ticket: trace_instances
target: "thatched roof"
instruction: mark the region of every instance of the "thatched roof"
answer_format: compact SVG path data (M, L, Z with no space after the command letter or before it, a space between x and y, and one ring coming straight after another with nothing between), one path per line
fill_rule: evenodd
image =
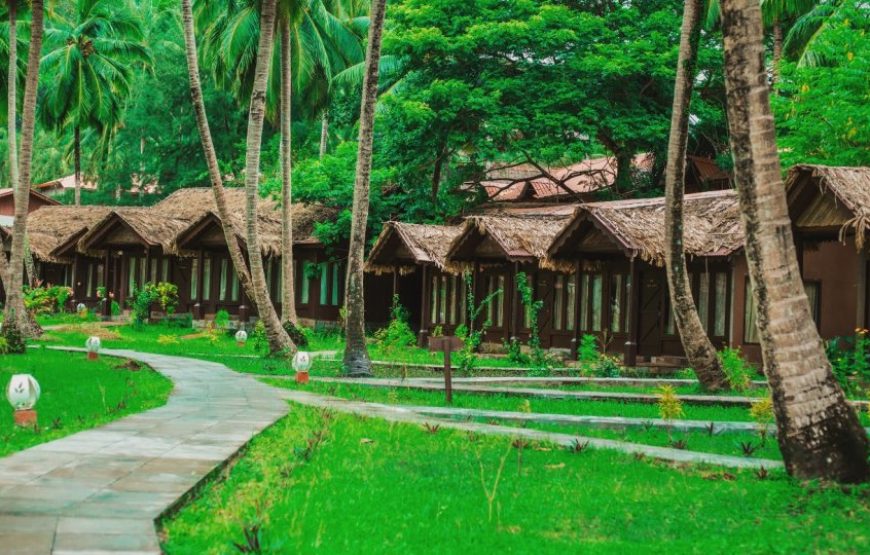
M196 206L200 210L182 209L193 216L183 231L176 238L178 243L172 247L184 248L196 239L199 232L211 225L219 225L219 217L211 188L189 188L176 191L154 207L158 211L172 213L177 205L189 207ZM258 231L261 249L264 256L279 256L281 252L281 226L282 218L280 205L271 198L258 198ZM337 211L322 205L295 203L292 210L293 234L294 244L320 244L314 234L316 223L327 221L335 218ZM226 200L231 216L231 223L240 243L245 244L246 226L245 190L238 188L226 188Z
M78 244L80 252L94 253L103 249L104 245L103 241L111 231L118 229L126 229L132 232L143 245L150 247L161 247L164 252L174 252L174 241L176 236L190 224L189 219L175 215L170 211L159 210L155 207L147 208L140 208L115 208L83 235Z
M520 217L477 215L468 217L463 224L459 233L450 246L447 257L452 261L465 262L481 258L485 258L515 262L537 262L543 267L553 267L547 259L547 250L552 240L569 219L565 216L524 216Z
M448 248L461 230L461 226L412 224L391 221L386 222L371 251L366 263L366 271L379 274L398 270L401 274L411 272L416 265L433 265L442 271L455 272L456 268L449 263L447 257Z
M44 262L65 263L69 260L57 252L59 248L72 238L79 236L85 232L102 219L110 212L111 208L100 206L47 206L28 214L27 224L29 244L31 251L36 258Z
M600 234L608 239L614 250L619 249L631 257L638 256L651 263L662 265L665 254L665 211L664 198L659 198L590 203L578 208L571 220L554 239L548 250L549 256L555 259L569 258L584 250L583 242L592 234ZM686 254L692 256L727 256L742 248L744 238L737 195L734 190L724 190L685 195L684 208L684 246Z
M790 168L786 181L786 189L788 193L791 216L799 227L805 226L812 228L836 227L842 241L847 231L855 231L857 248L863 248L865 235L870 226L870 167L838 167L818 165L797 165ZM830 192L830 197L824 194Z

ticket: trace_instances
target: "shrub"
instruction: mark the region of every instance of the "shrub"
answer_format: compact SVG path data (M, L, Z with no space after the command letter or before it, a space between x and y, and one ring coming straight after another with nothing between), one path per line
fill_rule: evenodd
M598 340L596 336L591 334L584 334L581 338L578 348L577 356L580 363L586 363L590 364L595 362L600 358L601 354L598 345Z
M221 309L216 314L214 320L214 327L221 329L228 329L230 321L230 317L229 313L225 310Z
M398 295L393 296L391 311L391 320L387 326L376 331L374 337L378 344L381 345L385 353L389 353L396 349L407 347L414 345L416 341L415 335L408 323L408 311L400 304Z
M28 312L39 314L62 312L68 299L72 293L71 288L64 286L38 287L29 287L25 286L23 289L24 299L24 305Z
M160 282L155 285L153 285L156 303L157 301L163 310L170 315L174 313L179 301L178 296L178 287L174 284L167 282Z
M742 356L739 349L733 348L726 348L718 353L719 360L731 388L736 391L745 391L750 385L752 377L755 373L754 369Z
M517 273L517 288L522 302L526 311L530 332L528 344L531 350L530 362L533 367L532 373L539 375L548 375L552 365L541 345L539 325L539 318L540 312L543 307L543 301L534 299L534 292L530 280L524 272Z
M147 283L142 289L132 291L128 303L131 309L131 315L133 322L137 327L147 323L150 313L151 304L156 301L156 293L153 287L149 287Z
M855 335L850 337L837 337L826 343L826 353L834 375L846 393L855 394L860 393L862 385L870 383L870 338L868 338L868 329L857 329Z
M308 335L310 332L302 326L293 323L293 322L288 321L281 324L291 339L298 348L306 348L309 344L309 340ZM265 328L262 329L265 333Z
M251 338L253 342L254 351L261 352L264 350L268 351L268 340L265 331L265 323L261 320L257 320L252 331Z
M458 365L461 372L466 375L470 375L477 363L478 358L477 352L487 328L492 324L488 319L483 322L479 328L475 328L475 323L483 312L488 308L495 297L502 295L503 291L499 289L484 297L480 304L476 304L471 273L465 271L464 276L466 295L466 305L469 311L466 315L467 324L458 325L454 334L463 341L463 347L457 354Z
M522 346L520 341L515 337L511 337L510 340L504 343L507 355L507 359L512 362L517 364L524 365L530 363L530 357L522 352Z
M684 412L682 403L672 385L663 385L658 388L658 405L660 417L664 420L669 421L679 419L684 417Z
M596 363L592 367L594 375L600 377L615 378L620 376L622 371L622 366L619 361L618 357L610 355L601 355Z

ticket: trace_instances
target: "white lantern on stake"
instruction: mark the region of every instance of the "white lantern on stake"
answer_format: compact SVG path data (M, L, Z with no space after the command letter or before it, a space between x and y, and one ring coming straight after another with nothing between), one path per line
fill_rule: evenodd
M236 344L240 347L244 347L248 338L248 333L244 330L239 330L235 335Z
M309 382L309 373L312 363L310 355L308 352L298 351L293 358L292 365L296 373L295 377L297 383L304 384Z
M87 358L90 360L94 360L98 359L98 354L101 348L101 341L99 337L95 336L90 336L87 340L85 345L87 350Z
M79 316L83 318L87 316L88 311L86 305L83 303L78 303L76 307L76 311Z
M15 424L19 426L28 426L36 424L37 420L37 416L36 412L33 408L40 397L41 391L38 383L32 375L26 374L17 374L12 376L6 390L7 399L15 410L14 415Z

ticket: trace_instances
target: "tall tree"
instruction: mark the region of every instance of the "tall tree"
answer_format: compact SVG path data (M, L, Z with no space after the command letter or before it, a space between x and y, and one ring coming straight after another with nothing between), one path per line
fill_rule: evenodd
M684 10L676 75L666 171L666 204L665 227L667 249L666 254L666 269L674 318L689 362L704 388L713 391L726 387L728 383L716 351L705 331L693 299L683 246L683 202L689 115L701 25L701 16L704 0L685 0Z
M280 35L281 61L280 77L281 81L280 120L281 142L280 150L282 206L282 321L296 324L297 318L295 303L293 244L292 223L292 134L291 101L292 97L291 60L292 53L291 38L291 26L288 16L279 18Z
M142 22L130 3L111 0L78 0L67 18L58 10L50 20L46 35L49 48L42 62L55 83L47 89L41 105L41 119L48 126L60 131L72 127L75 182L74 204L79 205L81 200L81 159L82 129L91 129L102 136L104 148L121 122L124 106L130 94L136 68L150 67L153 63L150 52L145 43Z
M379 67L386 0L372 0L368 41L366 56L366 69L361 102L357 161L352 210L352 218L348 257L345 300L346 319L344 365L345 372L351 376L371 376L371 364L365 340L364 289L364 259L369 201L375 109L377 101Z
M31 36L28 57L22 113L21 149L19 162L17 187L14 191L14 214L13 233L6 291L6 322L15 322L26 336L39 331L30 321L24 308L23 297L23 278L26 249L26 234L31 182L31 168L40 64L40 58L42 46L44 13L42 0L33 0L31 7ZM15 119L14 104L13 109L7 116L11 121ZM10 65L16 63L11 60Z
M778 432L777 437L787 470L791 475L801 478L823 478L846 482L861 482L870 478L867 435L833 375L804 290L796 257L769 100L768 78L764 62L762 19L758 0L723 0L722 7L727 103L735 181L737 185L746 237L745 249L758 317L757 322L764 366L772 392Z
M8 0L8 7L8 68L6 89L7 97L7 121L8 151L10 178L10 184L14 191L18 183L17 129L16 125L17 99L18 65L17 48L18 43L17 26L17 0ZM8 266L5 253L0 253L0 284L8 291Z
M231 215L226 201L222 178L203 100L191 4L192 0L182 0L182 19L185 47L192 100L214 195L216 206L223 230L226 244L234 267L245 294L253 301L260 316L264 323L271 353L279 353L293 347L292 342L283 328L271 302L261 305L252 276L249 271L231 223ZM259 246L248 243L248 250L251 260L260 258ZM259 176L258 167L254 174L255 183ZM263 98L257 103L262 107ZM262 262L259 267L262 273ZM252 113L254 104L252 97Z

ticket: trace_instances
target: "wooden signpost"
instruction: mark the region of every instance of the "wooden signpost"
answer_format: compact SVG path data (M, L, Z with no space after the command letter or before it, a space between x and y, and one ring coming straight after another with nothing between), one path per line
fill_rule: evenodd
M430 337L428 340L429 350L434 352L443 351L444 355L444 369L445 391L446 400L447 404L452 404L452 387L451 364L451 352L462 349L464 345L460 338L453 336L440 336L438 337Z

